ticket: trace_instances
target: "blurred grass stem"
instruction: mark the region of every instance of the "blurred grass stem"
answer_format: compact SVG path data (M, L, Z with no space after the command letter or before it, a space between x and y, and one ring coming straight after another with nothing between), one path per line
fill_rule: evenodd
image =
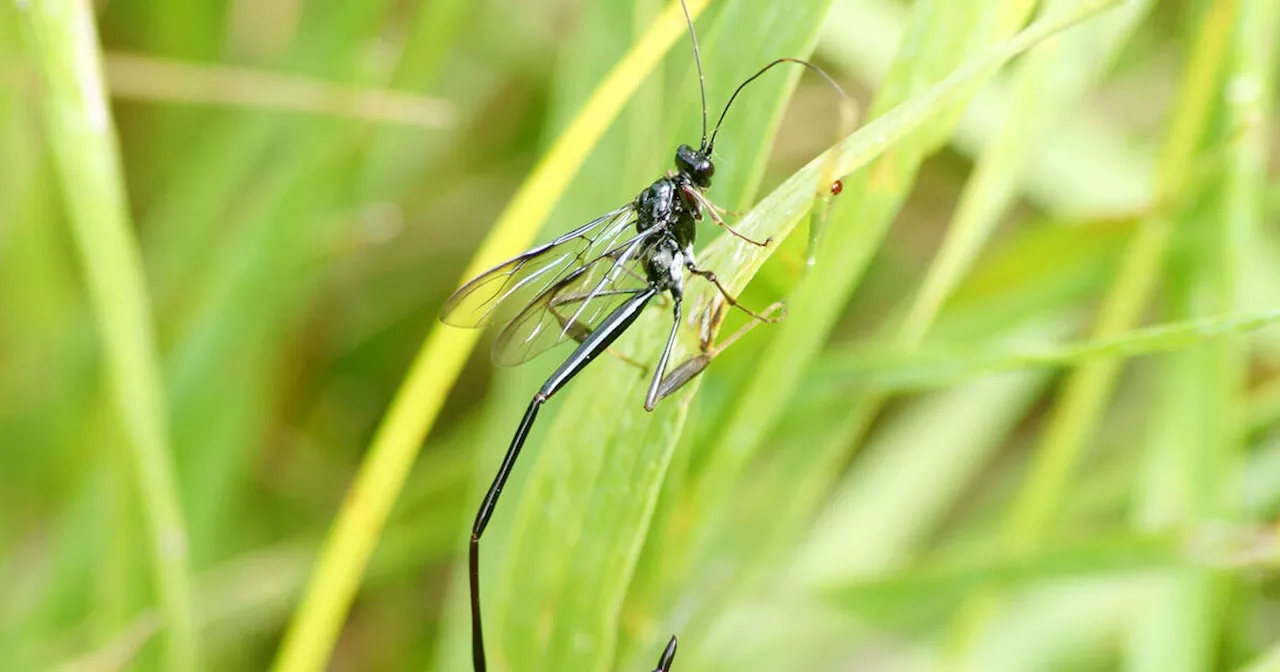
M79 254L102 339L110 389L118 414L146 521L155 585L166 630L165 668L175 670L198 670L201 662L192 613L192 583L188 560L188 537L177 494L151 312L137 244L132 229L115 134L105 96L92 4L86 0L34 0L17 4L34 56L43 74L42 98L45 123L76 248Z
M245 68L199 64L132 54L106 53L104 63L111 95L118 98L159 102L212 104L253 109L320 114L431 129L452 128L456 123L456 112L453 105L447 101L392 90L355 88L306 77Z

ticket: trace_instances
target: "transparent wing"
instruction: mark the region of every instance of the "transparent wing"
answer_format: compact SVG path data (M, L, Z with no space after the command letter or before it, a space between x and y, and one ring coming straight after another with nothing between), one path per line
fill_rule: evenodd
M643 267L652 246L659 237L653 234L660 229L655 227L594 258L591 262L574 270L536 296L499 334L493 346L492 360L499 365L515 365L525 362L552 347L569 339L581 342L599 325L602 320L628 299L647 288L648 283Z
M525 307L551 287L614 248L632 228L636 216L632 204L627 204L553 240L529 250L487 271L463 285L446 302L441 312L441 321L454 326L472 328L503 320Z

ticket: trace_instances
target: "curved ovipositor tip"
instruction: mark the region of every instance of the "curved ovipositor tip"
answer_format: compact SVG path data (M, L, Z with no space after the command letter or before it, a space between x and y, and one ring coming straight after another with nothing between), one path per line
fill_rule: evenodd
M670 640L661 657L657 667L653 672L669 672L675 656L677 648L677 638L674 634Z

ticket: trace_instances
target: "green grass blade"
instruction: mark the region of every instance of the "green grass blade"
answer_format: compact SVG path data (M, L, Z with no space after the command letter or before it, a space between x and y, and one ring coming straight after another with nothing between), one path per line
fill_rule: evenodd
M259 630L273 631L283 626L306 581L319 540L311 537L275 543L239 555L201 572L197 578L195 620L209 649L236 646L247 633ZM375 588L419 574L421 566L447 561L457 545L453 527L471 501L463 498L472 460L464 433L449 444L423 455L384 537L370 560L368 580ZM89 651L75 651L66 635L42 642L52 650L39 657L41 669L124 669L162 625L153 609L144 609ZM56 660L64 661L56 666L47 663Z
M954 509L967 490L1047 387L1051 378L1042 371L1025 371L981 378L911 400L883 423L860 451L860 462L846 475L792 562L793 583L802 588L825 587L886 572L901 571ZM1064 327L1048 321L1045 326L1017 331L1016 336L1024 336L1028 330L1040 337L1059 337ZM847 390L842 394L805 399L804 404L839 408L839 400L850 398ZM911 489L902 488L903 483L912 483Z
M1044 434L1028 478L1014 504L1007 526L1008 544L1024 553L1037 547L1060 505L1084 445L1092 434L1121 367L1119 361L1101 361L1079 369L1067 380ZM1223 11L1204 23L1198 49L1187 67L1177 115L1172 122L1160 165L1158 193L1171 194L1193 175L1196 152L1211 107L1202 103L1210 97L1233 13L1228 2ZM1156 212L1144 219L1127 250L1115 283L1103 302L1093 333L1094 338L1108 338L1133 327L1151 294L1172 233L1172 218L1165 212ZM958 633L974 633L994 605L984 600L971 603L958 621Z
M260 111L277 110L296 113L324 115L428 129L448 129L457 125L456 111L449 102L390 90L334 85L319 79L280 74L269 71L221 66L213 66L125 53L106 54L104 65L113 97L117 99L239 107Z
M734 227L777 242L758 251L702 221L696 257L755 311L782 300L791 313L768 327L730 310L718 340L756 326L651 415L639 408L650 371L602 356L543 408L481 546L485 632L493 672L648 672L668 636L680 636L676 671L775 672L782 670L1261 670L1273 665L1266 574L1280 559L1280 383L1280 187L1274 180L1280 2L1249 0L698 0L711 122L737 84L776 56L805 56L851 93L863 130L840 126L837 97L817 75L789 65L770 70L739 95L717 142L711 197ZM671 166L673 148L702 134L696 75L677 0L255 2L251 0L85 0L97 35L116 164L69 180L65 164L101 165L102 141L56 144L46 58L28 15L71 0L0 0L0 649L12 669L175 669L164 583L121 389L154 388L184 532L195 665L231 672L285 665L284 639L314 667L469 670L466 529L530 395L572 346L511 369L487 362L488 334L434 332L440 305L477 254L512 253L627 201ZM145 301L107 316L92 267L114 252L75 229L101 191L93 179L125 192L128 203L94 209L92 223L137 237ZM541 165L619 62L664 19L670 32L572 161ZM154 330L130 345L159 361L159 381L116 376L109 330L132 313ZM650 363L669 333L671 304L656 299L612 353ZM688 276L676 360L693 352L713 290ZM1085 408L1067 408L1083 371L1111 367ZM1090 6L1098 14L1068 30L1014 41ZM531 188L546 198L524 215L517 209ZM1079 423L1061 449L1062 415Z
M428 336L383 421L320 556L316 570L283 643L274 669L290 672L320 669L328 658L369 557L419 446L480 334L436 325ZM510 202L464 276L472 276L527 247L583 160L641 80L685 30L683 15L674 3L601 85ZM691 2L690 11L696 15L707 3Z
M188 564L188 536L180 507L168 437L167 420L149 304L137 243L133 236L115 133L105 95L97 37L91 3L75 0L40 0L20 5L18 9L43 77L43 98L46 126L76 245L86 276L102 339L108 376L146 522L155 587L166 624L166 667L191 671L200 668L199 647L192 616L192 585Z
M713 461L706 466L707 473L715 473L715 483L708 481L701 488L719 498L761 443L798 381L803 364L812 357L825 338L866 263L888 225L893 204L906 193L903 177L894 172L914 163L895 146L894 161L881 162L882 168L872 174L856 176L845 185L851 201L864 189L880 198L876 207L887 211L873 215L866 202L837 202L814 269L789 300L789 318L780 325L749 386L740 395L744 401L726 422L726 432L718 439ZM843 176L865 165L913 131L954 112L953 107L1009 59L1048 37L1116 4L1112 2L1090 2L1073 11L1044 19L961 66L945 79L880 116L836 148L835 173ZM757 230L753 217L782 212L803 212L807 203L778 202L779 208L767 199L743 221L741 230L752 236L772 235L777 241L783 232ZM755 273L761 253L747 251L739 273ZM798 173L789 183L814 184L820 164L810 164L811 173ZM937 67L949 70L956 54L947 54ZM807 197L811 199L814 187L809 185ZM782 188L774 196L787 195ZM792 194L797 200L803 192Z
M972 352L925 349L915 354L903 354L881 349L852 347L824 355L814 367L815 385L834 388L828 394L848 394L850 388L865 386L875 390L903 392L940 387L992 373L1029 368L1052 367L1080 367L1101 359L1127 359L1150 354L1174 351L1203 345L1206 341L1240 335L1280 323L1280 310L1259 313L1219 315L1137 329L1114 336L1067 344L1017 348L1010 351Z
M823 592L826 598L854 611L903 606L903 602L939 602L958 601L974 590L982 588L1010 589L1038 582L1087 579L1110 574L1135 573L1176 567L1211 564L1212 559L1199 556L1190 546L1189 535L1165 534L1110 536L1102 535L1082 541L1054 543L1030 555L983 555L959 559L926 561L908 571L872 577L827 587Z
M484 580L488 622L497 632L490 654L500 669L615 669L636 664L616 661L620 613L674 447L688 411L687 392L667 401L651 416L637 404L649 379L630 367L605 358L583 374L553 404L563 409L551 424L545 440L525 458L526 485L512 488L505 505L516 515L505 538L499 528L487 535L481 572L496 564L492 580ZM827 0L784 3L777 0L748 0L725 7L699 36L713 114L735 85L775 54L804 55L811 49ZM733 204L746 200L759 181L768 146L789 91L802 73L797 69L774 73L737 101L717 145L718 175L712 195L718 203ZM652 361L670 326L669 315L655 313L635 326L617 347L637 360ZM684 133L679 141L695 141L700 131L695 81L683 77L679 100L693 102L667 131ZM710 245L702 263L727 278L734 265L715 262L714 250L729 238L723 235ZM695 314L708 296L697 283L689 283L685 310ZM637 645L650 660L670 633L663 633ZM789 20L772 25L764 39L760 23L785 11ZM762 42L741 37L762 33Z
M1238 672L1280 672L1280 646L1275 646L1249 664L1239 668Z
M1266 146L1274 134L1268 130L1274 126L1276 115L1277 78L1280 74L1280 54L1267 45L1274 45L1280 37L1280 9L1275 4L1248 2L1242 12L1249 19L1241 23L1237 40L1236 71L1226 87L1231 128L1244 128L1244 134L1231 159L1225 217L1248 248L1265 249L1268 241L1263 223L1267 218L1266 167ZM1280 387L1273 382L1261 386L1253 396L1247 422L1250 429L1257 429L1280 416L1280 395L1274 394Z
M823 278L812 278L795 293L795 319L782 331L783 335L766 355L767 371L781 372L783 399L796 389L795 359L805 364L834 325L841 305L852 297L910 192L925 158L950 136L965 106L953 105L947 113L893 149L854 179L849 199L840 206L850 221L835 225L848 233L825 250L831 256L818 269ZM1035 3L1015 2L994 5L979 3L917 4L913 9L913 21L896 60L876 99L878 107L950 72L955 61L967 57L977 47L1004 38L1025 20ZM831 487L836 467L859 444L861 438L886 401L882 396L856 397L843 422L832 428L814 453L812 477L804 480L813 492L825 492ZM757 402L755 409L741 408L737 417L728 419L729 430L718 446L723 457L708 467L713 482L702 489L714 497L744 464L751 453L758 450L768 433L752 438L747 450L732 447L747 437L737 424L747 417L758 422L765 411L786 406L776 399L771 407ZM768 393L778 394L779 386L761 386L749 392L758 400ZM977 83L963 91L963 101L968 104L979 87ZM983 84L997 73L991 71L978 82Z
M900 339L910 346L922 341L940 309L1016 199L1028 155L1068 111L1077 108L1085 87L1098 77L1123 39L1148 8L1148 3L1128 3L1119 11L1050 43L1043 44L1030 52L1018 66L1013 81L1014 94L1003 114L1000 132L978 157L973 176L968 181L936 260L927 273L916 300L904 319ZM1072 0L1046 2L1045 14L1070 10L1076 3Z
M1081 448L1095 424L1119 370L1119 362L1100 362L1076 371L1065 385L1029 478L1010 521L1010 542L1017 547L1032 547L1046 527L1047 520L1060 501ZM1215 66L1223 57L1224 22L1229 27L1230 21L1218 18L1206 24L1202 49L1188 66L1178 117L1174 120L1161 164L1160 193L1168 193L1187 182L1187 176L1192 173L1196 144L1202 135L1209 108L1197 102L1210 97ZM1104 300L1093 334L1094 338L1110 338L1133 326L1150 294L1171 233L1171 222L1167 214L1158 211L1145 219L1131 242L1112 290Z
M991 636L982 638L962 662L938 661L936 668L1010 672L1044 671L1069 669L1086 670L1107 669L1115 654L1116 632L1134 620L1148 616L1141 601L1147 583L1131 576L1117 579L1098 579L1059 586L1050 585L1027 593L994 623Z
M1027 168L1022 177L1025 198L1048 211L1069 217L1092 217L1137 209L1152 201L1150 171L1153 160L1146 148L1127 141L1123 127L1103 115L1056 115L1050 109L1045 119L1053 118L1052 131L1037 138L1037 149L1026 157ZM836 3L818 53L855 75L868 87L878 87L888 71L894 46L900 39L907 9L893 0L847 0ZM1006 134L1005 113L1019 96L1013 76L996 76L978 92L957 125L952 149L975 156ZM1093 58L1106 54L1107 49L1100 45L1086 58L1059 71L1056 91L1069 97L1075 85L1062 75L1091 69ZM1126 8L1098 21L1119 28Z
M1178 223L1190 245L1173 249L1171 266L1179 271L1169 291L1171 312L1178 317L1235 308L1242 282L1243 261L1257 234L1263 202L1258 173L1258 156L1267 152L1263 138L1249 128L1255 123L1268 123L1259 100L1239 93L1252 80L1257 96L1275 74L1264 71L1275 46L1276 10L1251 2L1220 2L1205 13L1206 35L1201 53L1212 52L1218 59L1204 68L1217 74L1213 89L1198 103L1206 109L1223 110L1226 124L1207 122L1210 137L1229 137L1244 129L1241 140L1231 145L1226 171L1184 212ZM1162 360L1160 380L1170 383L1154 404L1139 491L1138 524L1146 526L1220 519L1240 515L1235 476L1246 456L1239 423L1245 416L1242 393L1247 380L1248 353L1240 339L1224 339ZM1136 670L1202 670L1215 666L1231 626L1222 609L1237 578L1224 571L1187 570L1169 573L1152 594L1154 603L1163 607L1157 617L1136 626L1128 668Z
M599 665L599 638L610 638L608 623L583 625L591 619L609 619L608 594L598 598L587 597L582 610L553 620L552 634L538 634L536 623L545 623L549 595L558 595L560 578L568 575L562 550L587 537L600 546L579 567L599 566L603 558L629 558L638 550L634 545L645 533L646 521L674 444L681 431L689 391L667 402L654 418L646 418L633 402L646 381L622 365L612 366L606 361L594 371L587 371L559 403L575 412L573 418L561 413L551 427L545 449L538 457L521 500L518 536L507 546L493 544L521 574L507 579L515 588L507 588L500 578L487 600L520 613L502 620L507 647L530 647L551 657L511 656L511 660L541 659L547 666L575 667L567 661L578 661L556 638L559 631L599 633L589 636L592 665ZM795 174L737 223L739 229L752 236L782 241L808 209L827 161L832 161L838 174L846 174L869 162L894 143L947 111L975 82L1039 40L1088 16L1081 13L1068 17L1059 16L997 46L943 82L868 125ZM703 264L715 269L728 286L736 290L743 288L771 251L750 249L722 236L702 254ZM660 319L638 324L632 346L622 346L643 358L664 340L666 327ZM701 288L686 301L696 309L710 296ZM608 418L608 427L584 426L582 418ZM532 595L514 592L549 583L553 584ZM545 577L538 566L540 556L546 556ZM614 586L625 576L606 580ZM599 455L602 444L609 447L606 455ZM1110 3L1096 3L1096 12ZM595 586L599 579L583 580Z

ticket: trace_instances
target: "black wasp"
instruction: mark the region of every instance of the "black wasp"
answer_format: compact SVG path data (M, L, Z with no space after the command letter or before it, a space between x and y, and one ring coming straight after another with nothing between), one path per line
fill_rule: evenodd
M800 59L782 58L770 63L736 87L709 136L705 87L696 36L687 8L681 0L693 47L702 101L702 140L697 150L684 144L675 151L675 169L648 186L634 200L570 232L504 262L466 283L447 300L440 317L447 325L476 328L493 322L505 323L493 346L493 360L500 365L517 365L570 338L579 345L538 390L529 405L473 523L469 553L470 594L474 669L479 672L486 670L479 596L479 541L542 404L609 347L638 318L651 299L668 292L673 302L673 324L649 385L644 404L646 411L699 374L717 351L709 345L713 329L704 324L701 353L666 373L682 316L685 273L700 276L715 285L726 305L738 308L760 323L778 319L743 308L711 271L697 266L694 249L698 221L705 215L733 235L755 246L767 246L771 241L755 241L735 231L721 217L722 211L705 196L715 171L712 157L718 129L741 89L775 66L794 62L818 73L839 91L839 87L821 70ZM675 652L674 636L660 660L659 670L668 670ZM712 319L715 324L724 315L721 309Z

